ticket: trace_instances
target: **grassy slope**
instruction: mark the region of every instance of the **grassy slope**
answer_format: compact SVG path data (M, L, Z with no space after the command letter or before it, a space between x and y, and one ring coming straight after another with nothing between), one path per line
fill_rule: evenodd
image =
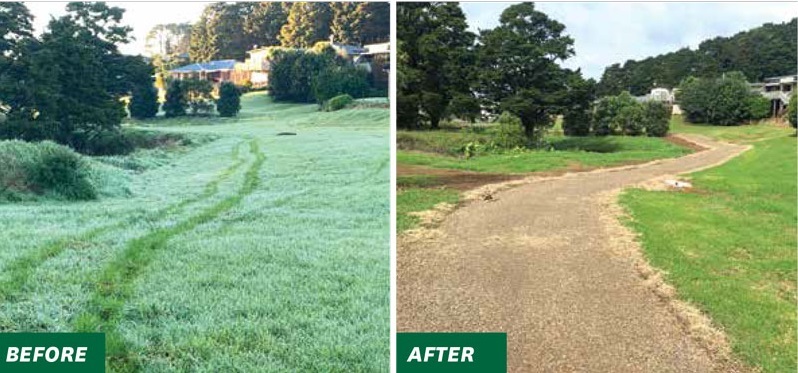
M755 148L724 165L692 175L695 193L678 193L631 190L622 195L621 202L633 215L632 227L641 233L643 246L647 257L653 265L666 271L669 282L675 285L682 297L706 311L729 335L735 352L750 364L761 367L765 372L785 372L794 370L796 365L796 253L796 139L790 135L792 130L765 125L724 128L675 123L675 131L701 134L726 140L745 143L760 138L770 139L753 143Z
M193 127L187 119L156 122L183 126L153 128L159 130L214 134L221 137L162 166L140 173L132 181L130 198L104 198L99 201L74 203L52 202L0 205L0 242L9 243L0 247L0 284L6 285L0 295L0 331L68 331L100 326L111 333L112 368L116 370L198 371L383 371L388 369L388 239L389 111L384 109L345 110L331 113L318 113L313 105L273 104L262 93L244 96L242 113L237 119L198 119ZM297 136L274 136L281 131L298 132Z
M589 168L615 166L635 162L643 162L661 158L677 157L688 153L688 150L657 138L635 137L573 138L552 135L548 140L556 150L545 151L512 152L504 154L484 154L470 159L434 153L405 150L397 151L397 162L406 164L480 172L507 173L523 173L562 170L570 167ZM460 139L466 142L477 135L468 135L427 132L420 135L425 137L425 149L437 149L441 150L459 148ZM442 137L454 137L457 144L447 143Z

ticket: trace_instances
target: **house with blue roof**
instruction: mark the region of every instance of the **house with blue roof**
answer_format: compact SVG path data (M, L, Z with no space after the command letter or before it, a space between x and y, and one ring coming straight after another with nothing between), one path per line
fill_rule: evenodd
M212 81L214 83L220 83L226 81L232 81L237 84L236 80L243 80L241 76L246 74L236 74L236 65L239 63L233 59L221 60L193 63L179 67L170 71L171 77L179 80L193 78Z

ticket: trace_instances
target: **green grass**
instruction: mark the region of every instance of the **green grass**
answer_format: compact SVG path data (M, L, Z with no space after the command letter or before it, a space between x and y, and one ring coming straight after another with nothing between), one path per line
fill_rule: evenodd
M796 132L787 128L773 125L767 122L736 126L717 126L702 124L696 124L686 123L681 116L673 116L671 122L671 133L683 133L703 135L723 141L743 143L762 140L767 138L782 137L787 134Z
M755 148L719 167L692 174L695 191L687 193L659 192L632 189L622 194L621 202L634 218L628 223L642 235L642 244L646 256L652 265L665 271L667 280L676 287L680 296L707 313L729 336L734 352L749 364L759 367L765 372L792 372L796 365L796 272L798 268L796 264L796 139L790 135L793 130L765 125L724 128L691 125L678 123L676 131L702 134L730 141L750 142L761 137L769 140L753 143Z
M626 164L682 156L691 151L659 138L635 137L607 137L599 138L593 137L577 138L553 136L548 139L554 150L546 151L528 151L481 155L468 159L435 153L403 150L397 151L397 161L401 163L439 168L464 170L469 171L513 174L546 171L552 171L573 168L588 168L616 166ZM429 136L434 138L445 137L446 133L436 133Z
M456 204L459 200L459 192L455 190L442 188L441 189L419 188L411 188L401 189L397 194L397 229L399 233L418 226L419 218L414 216L410 213L429 210L439 203L444 203Z
M40 201L0 205L0 332L102 330L107 332L110 371L386 371L388 366L389 300L389 111L383 108L368 108L321 113L316 106L274 103L261 92L242 96L242 112L238 118L185 118L129 123L156 131L178 132L195 136L211 135L215 139L129 173L129 195L108 196L89 202ZM124 162L102 160L108 168ZM297 136L275 136L280 132L296 132ZM246 144L259 144L255 150L246 148Z

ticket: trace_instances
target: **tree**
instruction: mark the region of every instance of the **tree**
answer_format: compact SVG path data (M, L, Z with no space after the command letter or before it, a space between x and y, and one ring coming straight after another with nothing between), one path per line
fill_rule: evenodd
M187 101L187 96L180 80L174 80L168 86L164 103L163 108L166 118L182 116L186 115Z
M752 111L752 101L757 99L751 96L759 94L752 92L750 87L741 73L737 72L725 73L721 78L688 78L680 85L679 104L688 121L695 123L703 123L728 126L741 124L746 121L754 118Z
M288 22L281 28L280 39L282 45L286 47L303 48L309 48L319 41L327 40L330 34L330 29L332 14L329 3L315 2L294 2L291 7L288 16Z
M387 2L361 2L357 4L357 13L361 16L358 17L356 27L360 33L360 43L388 42L390 38L390 4Z
M593 79L586 80L582 78L580 70L568 74L567 92L565 97L562 126L564 134L570 136L586 136L590 133L592 126L592 104L595 98L595 88L596 84Z
M198 62L206 62L214 59L218 53L217 38L214 28L209 25L210 20L214 17L215 8L211 6L206 6L198 21L193 25L190 37L190 42L189 53L191 61Z
M644 120L644 125L647 137L662 137L666 136L669 130L669 124L672 111L672 107L661 102L653 101L648 101L643 104Z
M0 5L0 61L5 58L7 53L11 53L15 51L18 43L24 39L32 37L33 30L32 25L33 17L23 2L2 2Z
M232 117L237 115L241 108L240 99L241 94L238 88L231 82L223 82L221 85L219 90L220 96L217 102L217 110L222 117Z
M324 43L319 43L314 48L306 50L288 49L276 49L272 51L271 68L269 79L269 91L276 101L307 102L315 102L316 98L313 85L318 75L334 66L343 66L346 62L337 57L334 50Z
M330 7L332 12L331 25L331 34L335 43L348 44L355 44L360 42L361 36L359 25L360 19L364 16L359 10L358 4L353 2L331 2Z
M247 16L244 22L244 30L250 37L253 43L262 46L275 46L280 45L280 41L279 37L282 26L286 24L288 19L288 14L291 4L283 2L262 2L256 4L253 9L251 14Z
M400 42L398 48L399 59L398 74L398 106L408 115L414 105L420 115L405 116L399 120L399 125L406 128L416 128L424 122L435 129L446 114L459 115L469 115L469 113L459 113L460 109L473 109L466 106L448 107L454 96L473 96L471 80L473 63L475 59L473 52L474 34L467 31L468 26L464 14L457 3L399 3L398 8L397 37Z
M786 115L787 115L788 120L792 127L798 128L798 95L794 91L791 96Z
M573 39L563 35L565 26L536 10L533 3L523 3L508 7L501 14L499 26L492 30L481 30L478 58L480 90L485 99L486 109L496 113L507 111L520 118L526 134L531 141L539 139L544 129L550 126L552 115L561 110L563 95L564 97L566 74L558 63L573 55Z
M740 71L750 81L760 81L764 78L795 73L795 62L798 57L798 35L795 30L798 25L798 19L794 18L790 21L779 24L768 23L756 28L742 32L730 37L718 37L701 42L695 51L685 47L677 51L643 59L639 61L630 60L623 64L614 64L606 68L599 84L599 95L614 95L628 89L634 95L643 95L655 87L673 88L689 76L708 78L715 78L729 72Z
M153 27L148 33L145 40L145 52L152 57L159 56L167 61L175 58L181 54L189 52L192 25L188 23L172 23L168 24L160 24Z

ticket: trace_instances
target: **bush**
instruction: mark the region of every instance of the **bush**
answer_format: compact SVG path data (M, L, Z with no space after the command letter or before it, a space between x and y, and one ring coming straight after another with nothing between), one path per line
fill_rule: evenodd
M513 149L526 146L527 138L523 127L520 118L507 112L503 112L497 120L498 126L498 130L494 142L497 147L504 149Z
M30 143L19 141L2 141L0 145L0 162L4 167L0 168L0 197L13 200L25 198L25 194L53 195L72 200L80 200L93 199L97 197L96 191L89 180L89 171L88 166L80 155L67 147L47 141L39 143Z
M788 120L793 128L798 128L798 97L795 91L791 96L790 101L788 105L787 114Z
M112 155L127 154L133 151L135 147L133 143L129 140L124 132L118 129L95 129L86 131L79 131L74 134L73 140L70 144L75 150L83 154L92 155Z
M342 66L347 63L336 56L334 52L330 53L328 48L315 48L307 50L285 49L276 49L272 52L271 69L269 77L269 91L272 97L277 101L306 102L317 102L313 87L313 82L319 74L335 65Z
M666 136L669 130L669 126L672 110L672 106L656 101L648 101L643 104L643 108L644 124L646 135L650 137L662 137Z
M159 107L157 90L151 85L140 87L137 90L133 92L128 108L130 112L131 117L138 119L146 119L155 117L158 111Z
M644 124L645 120L643 107L640 103L634 102L626 103L619 111L615 119L618 123L624 135L631 136L639 136L643 134L645 130Z
M562 123L563 133L567 136L586 136L590 134L592 123L592 115L590 111L580 108L569 110L564 113Z
M355 98L359 98L366 97L369 91L367 79L367 71L350 65L342 66L331 66L321 72L313 78L313 91L317 103L322 104L332 98L341 95L346 94Z
M765 97L757 93L751 93L747 103L747 107L751 120L758 120L768 118L770 114L771 106L771 101Z
M759 103L752 103L752 93L749 85L741 73L733 72L725 74L722 78L699 78L689 77L680 84L679 104L687 120L694 123L703 123L727 126L738 125L755 118L754 114L761 114L761 112L752 113L752 109L758 109Z
M241 93L233 83L229 82L225 82L221 84L219 92L220 96L217 102L217 110L222 117L232 117L237 115L241 108L240 97Z
M624 92L616 96L609 96L602 98L597 104L593 116L593 120L594 134L598 136L616 135L624 132L622 125L624 121L621 115L625 108L632 106L639 105L628 92ZM627 116L632 113L626 113Z
M177 117L186 115L187 99L185 90L181 81L179 80L174 80L169 85L167 89L165 101L163 105L163 109L166 117Z
M325 111L336 111L344 108L350 104L354 101L353 97L347 94L336 96L327 101L324 106Z

